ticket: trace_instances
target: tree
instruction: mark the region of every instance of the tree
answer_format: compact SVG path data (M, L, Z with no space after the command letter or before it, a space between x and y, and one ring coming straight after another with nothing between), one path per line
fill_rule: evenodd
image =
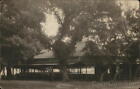
M118 55L118 50L116 50L116 54L112 54L114 50L109 50L106 45L107 45L113 41L113 38L115 41L115 38L118 39L120 32L118 28L117 27L119 23L121 15L121 11L122 12L119 6L117 5L115 0L105 1L107 0L99 1L100 0L96 1L89 0L85 2L81 0L77 1L72 0L70 1L65 1L53 0L49 2L53 3L52 4L52 10L57 19L60 26L56 41L54 42L55 46L57 46L58 50L63 50L61 47L59 48L60 45L56 45L55 42L59 42L65 45L65 44L69 45L67 47L72 51L68 51L67 57L65 59L70 56L74 52L75 48L75 45L84 38L87 38L91 40L91 41L94 40L93 43L95 43L95 48L99 49L103 49L101 50L104 51L104 55ZM70 40L67 42L62 42L65 38L69 38ZM94 49L94 51L97 51L94 47L89 48L92 50L89 51L93 51L92 49ZM60 51L56 51L55 54L59 54ZM62 12L61 16L60 13L60 12ZM61 58L60 56L56 55L57 56ZM67 50L69 49L65 49L65 51ZM65 61L64 64L66 64ZM119 40L118 43L119 45ZM94 44L89 44L92 45ZM115 48L115 43L114 46Z
M67 59L72 55L75 50L75 45L80 41L85 38L89 39L86 46L87 53L92 54L93 52L93 55L100 50L102 50L104 56L121 56L125 55L124 50L126 46L132 39L129 36L133 34L128 34L128 31L130 31L130 29L128 29L128 25L126 19L122 14L121 6L118 5L115 0L105 0L101 1L99 0L95 1L89 0L85 2L81 0L77 1L73 0L69 1L51 0L50 3L51 9L49 9L56 17L60 26L59 30L54 43L52 43L52 48L54 52L56 57L60 58L60 64L62 65L66 65L67 63ZM103 62L107 61L109 63L114 61L106 59L101 61ZM115 58L112 60L117 61L119 59ZM70 39L67 42L66 39ZM89 51L88 49L90 49L90 53ZM65 57L63 57L64 55L65 53ZM67 68L63 68L61 69L65 69ZM88 45L93 45L91 46ZM90 48L87 47L92 47ZM67 53L65 52L68 51Z
M41 49L49 47L49 41L48 39L43 32L42 32L40 23L43 22L45 17L41 7L42 4L37 1L21 0L18 1L14 0L2 0L0 4L1 4L1 10L0 19L1 17L0 26L1 31L0 29L1 34L0 36L1 56L3 60L3 64L7 65L7 76L10 77L11 75L11 69L10 67L15 64L19 64L26 63L26 61L30 59L40 51Z
M128 23L129 32L132 33L127 36L131 39L128 43L127 47L124 49L126 49L125 52L127 56L128 60L127 60L129 64L129 79L134 79L137 72L137 68L134 66L133 65L137 63L137 60L139 60L140 50L139 52L140 46L140 37L139 39L140 33L140 29L139 31L140 25L139 27L140 21L139 23L140 15L140 11L139 9L137 10L129 10L126 14L126 19Z
M100 53L102 55L97 55L96 52L98 53L99 52L95 50L92 52L92 55L103 56L100 58L103 59L102 57L104 56L108 57L103 60L102 59L100 65L102 65L101 63L112 64L118 59L116 58L112 59L112 56L116 56L116 57L121 55L120 51L121 49L119 48L123 45L124 41L123 27L124 26L120 25L122 21L121 19L122 15L121 16L122 11L120 7L115 0L107 1L109 0L105 0L101 1L98 1L96 4L96 11L94 12L90 12L90 19L91 19L89 23L88 30L89 31L87 35L88 39L92 41L94 44L98 45L97 48L101 50L102 54ZM101 80L104 78L102 78L105 74L108 69L109 65L105 70L101 71L100 74L98 74L96 75L101 75L99 79ZM101 70L103 69L98 69L97 67L97 70ZM95 60L95 65L96 63L96 58ZM94 45L92 44L91 44L92 46ZM90 46L85 46L88 47ZM92 48L94 49L94 47ZM93 58L92 60L94 60ZM109 3L106 3L107 2ZM113 9L110 9L111 8ZM104 66L105 68L105 65Z
M73 0L67 1L55 0L51 0L52 8L51 10L56 17L60 26L58 33L56 37L57 38L54 43L53 45L52 43L52 48L55 54L55 56L59 58L60 60L60 65L67 65L67 59L71 57L75 50L75 46L78 42L82 40L83 36L87 31L86 30L86 18L82 18L84 17L84 13L82 12L88 5L87 3L82 1L82 0L77 1ZM65 77L67 73L65 66L62 66L63 75L63 80L67 80L68 78L69 77ZM89 0L89 2L87 1L89 3L93 1ZM67 42L66 39L69 39ZM62 14L59 13L61 12Z

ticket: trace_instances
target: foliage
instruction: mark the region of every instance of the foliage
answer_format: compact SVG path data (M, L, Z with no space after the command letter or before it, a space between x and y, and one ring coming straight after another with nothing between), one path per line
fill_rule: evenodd
M41 27L40 22L44 21L45 16L41 8L41 4L36 1L36 2L29 0L18 0L20 1L12 0L2 0L1 3L1 10L0 19L1 17L0 26L1 34L0 36L1 56L6 64L10 65L12 64L19 63L19 62L27 60L31 58L35 55L42 49L45 47L48 47L48 39L45 35L41 30Z
M129 38L131 38L131 40L128 45L126 49L126 53L129 59L129 62L134 63L135 63L138 58L139 60L140 55L139 57L140 53L140 37L139 39L140 35L140 28L139 30L140 26L139 27L140 21L139 22L140 17L140 10L139 9L137 10L133 10L132 12L131 10L126 13L127 15L127 19L129 26L129 30L131 34L130 33ZM131 12L131 15L130 13Z

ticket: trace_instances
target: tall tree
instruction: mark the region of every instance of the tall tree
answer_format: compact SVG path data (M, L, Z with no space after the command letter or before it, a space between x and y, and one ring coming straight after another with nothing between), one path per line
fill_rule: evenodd
M57 50L62 50L62 48L60 47L56 47L61 45L56 45L58 43L64 44L68 49L65 49L65 51L69 49L70 49L71 50L67 52L68 54L64 61L63 59L63 64L67 64L66 62L67 58L71 56L71 55L75 50L75 45L84 38L87 38L94 43L97 49L101 49L104 51L104 55L118 55L118 50L119 50L119 46L116 46L118 47L116 51L115 49L116 52L112 52L113 50L109 50L109 48L107 48L107 44L108 45L115 40L119 40L124 37L119 37L123 34L119 31L121 30L117 28L119 26L121 18L121 13L122 11L118 5L117 5L115 0L111 0L107 1L108 0L99 1L101 0L94 1L90 0L86 1L81 0L77 1L74 0L66 1L53 0L49 2L51 2L53 7L52 10L57 19L60 26L56 41L54 43ZM70 40L67 42L62 42L65 38L69 38ZM54 50L55 54L60 54L59 51ZM93 51L94 47L91 46L91 51ZM117 45L119 44L120 41L118 41ZM114 42L114 48L115 46L116 45ZM57 56L61 58L60 56L56 55ZM89 44L92 45L94 44ZM97 52L92 52L95 53Z
M83 2L83 0L76 1L74 0L67 1L57 0L51 0L52 7L52 11L56 17L60 26L58 33L57 38L54 43L52 47L55 54L60 60L60 64L63 65L67 65L67 59L71 57L75 50L75 46L77 43L78 42L82 40L83 36L86 31L86 19L87 17L84 18L84 13L83 11L90 2L93 2L90 0L86 2ZM62 67L63 75L64 76L63 79L66 80L68 79L67 72L65 67ZM68 41L65 39L69 39Z
M134 67L133 64L136 64L140 57L139 54L140 56L140 31L139 27L140 29L139 23L140 25L140 9L136 9L138 10L130 10L126 12L126 18L128 25L129 31L129 35L127 36L131 39L128 43L125 49L126 49L125 51L127 56L128 60L127 60L129 64L129 79L131 79L135 78L135 77L137 70L135 69L138 69Z
M12 0L2 0L1 3L0 22L0 29L1 35L0 35L1 57L3 59L3 63L7 65L7 75L10 76L11 76L11 71L10 67L11 65L24 63L35 55L42 49L45 47L47 48L48 46L49 41L48 39L43 32L42 32L40 23L43 22L45 17L41 6L44 4L40 4L43 2L38 2L38 0L34 1L30 0L18 0L20 1Z
M122 11L120 7L117 3L116 0L104 0L96 2L96 9L93 13L93 11L90 11L90 17L91 19L89 23L88 30L89 31L87 36L89 40L90 40L95 43L93 44L99 45L96 47L101 50L102 54L96 56L106 56L111 58L106 58L105 59L100 61L100 65L102 65L102 63L106 63L109 64L115 62L117 58L112 59L112 56L119 56L120 54L120 47L122 44L123 40L122 25L118 28L121 21L122 13ZM101 75L100 78L100 80L102 80L104 75L102 75L106 73L107 69L96 75ZM92 53L94 56L96 53L95 49ZM104 57L99 57L102 59ZM99 70L103 70L101 69L96 69ZM96 58L95 61L96 63ZM88 45L87 47L89 47ZM94 60L93 58L92 60ZM106 3L107 2L109 3ZM111 8L113 9L110 9ZM113 60L110 60L111 59Z

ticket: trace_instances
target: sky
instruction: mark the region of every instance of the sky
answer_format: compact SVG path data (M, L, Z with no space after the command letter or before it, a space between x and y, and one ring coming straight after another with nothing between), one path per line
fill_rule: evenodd
M57 22L57 20L53 14L49 14L45 13L45 15L46 19L44 23L41 23L43 31L49 36L55 36L56 35L58 31L59 25Z
M50 37L51 36L56 36L57 32L58 32L59 24L58 25L57 20L53 14L46 14L45 12L46 17L46 21L43 23L41 23L42 27L42 28L46 34ZM123 4L122 8L123 8L125 12L127 9L133 9L137 8L138 10L139 6L139 2L136 0L120 0Z
M131 9L136 9L134 8L138 9L139 8L139 4L138 0L119 0L122 1L124 5L123 6L122 8L126 9L124 10Z

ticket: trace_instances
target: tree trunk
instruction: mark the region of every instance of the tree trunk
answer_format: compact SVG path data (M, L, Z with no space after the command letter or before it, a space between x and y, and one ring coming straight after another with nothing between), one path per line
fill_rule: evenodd
M129 80L132 80L132 64L130 62L129 67Z
M137 64L134 69L133 67L134 72L133 77L134 81L137 77L138 72L139 73L140 68Z
M1 73L3 69L1 63L0 65L0 74L1 74ZM1 75L0 76L0 80L1 79Z
M106 65L102 65L100 69L101 71L100 78L100 82L101 82L107 79L108 75L107 77L109 67Z
M104 81L104 77L106 73L107 75L107 70L105 70L105 71L101 73L100 78L100 82Z
M136 64L129 64L129 80L131 80L135 79L136 74L137 72L137 68L138 68Z
M7 73L7 78L10 79L12 75L11 68L9 65L6 67Z
M63 74L63 81L69 81L69 76L67 71L64 71Z
M111 65L110 70L110 78L112 81L114 77L116 72L116 66L115 65Z
M64 65L61 66L62 79L64 81L69 81L69 77L67 67Z
M119 64L117 64L116 67L115 75L114 75L113 79L115 82L118 78L121 71L120 68Z
M99 80L100 72L100 66L97 64L95 67L95 72L96 80L98 81Z
M3 68L3 67L0 63L0 74L2 72Z
M103 66L101 64L97 64L95 68L95 75L97 79L97 81L101 81L103 76L104 76L103 71L104 73L103 68Z
M21 73L25 73L27 69L26 67L22 67L21 69Z

